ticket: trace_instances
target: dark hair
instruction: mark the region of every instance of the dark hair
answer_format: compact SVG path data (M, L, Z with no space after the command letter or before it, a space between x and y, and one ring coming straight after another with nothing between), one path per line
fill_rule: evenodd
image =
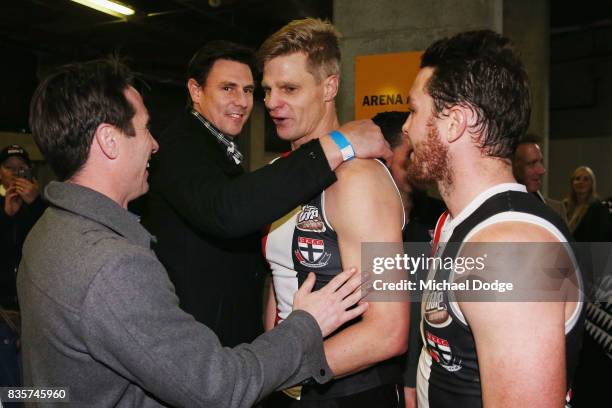
M61 181L67 180L80 170L88 157L94 134L100 124L105 123L115 126L127 135L136 135L131 121L136 111L126 98L124 92L133 82L133 75L129 69L115 58L110 58L63 66L40 83L35 92L30 105L30 125L35 142L51 167Z
M518 140L517 147L521 144L535 144L540 145L542 142L541 138L537 135L532 133L527 133Z
M495 157L509 158L514 151L520 137L526 133L529 124L531 109L531 99L527 75L522 64L514 50L510 40L490 30L481 30L461 33L452 37L440 40L431 45L422 56L421 67L432 67L434 71L426 89L433 99L436 115L442 114L443 110L456 105L463 105L473 110L477 117L476 130L483 135L479 143L485 154Z
M406 121L409 114L408 112L392 111L387 111L376 114L372 119L375 124L381 128L381 131L384 137L390 145L391 149L393 149L401 144L402 140L402 126Z
M188 65L187 72L187 80L194 78L201 86L205 84L210 71L215 62L221 59L233 61L245 64L250 68L252 75L256 72L255 58L253 49L228 41L216 40L207 43L198 50L191 59ZM191 99L188 94L188 105L192 106Z
M517 154L518 148L519 150L520 145L527 144L534 144L539 146L541 143L540 137L532 133L528 133L523 135L516 144L512 156L513 166L518 166L519 164ZM517 172L515 169L515 177L517 177Z
M257 52L258 66L261 72L265 63L274 58L300 52L307 54L308 70L319 82L331 75L340 75L341 52L339 45L340 35L331 23L315 18L307 18L299 20L293 20L266 39Z

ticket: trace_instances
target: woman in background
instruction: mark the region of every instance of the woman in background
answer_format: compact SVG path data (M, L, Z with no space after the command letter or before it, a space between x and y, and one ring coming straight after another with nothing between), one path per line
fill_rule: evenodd
M592 170L586 166L580 166L574 172L570 180L570 191L568 196L564 201L567 211L567 216L569 227L576 241L583 242L597 242L608 241L610 233L610 218L607 206L603 205L597 194L596 179Z

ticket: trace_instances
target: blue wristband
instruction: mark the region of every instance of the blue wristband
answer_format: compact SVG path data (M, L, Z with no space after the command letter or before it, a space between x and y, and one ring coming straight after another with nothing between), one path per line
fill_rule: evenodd
M332 140L333 140L340 150L344 161L350 160L355 157L355 153L353 148L351 144L341 132L335 130L329 133Z

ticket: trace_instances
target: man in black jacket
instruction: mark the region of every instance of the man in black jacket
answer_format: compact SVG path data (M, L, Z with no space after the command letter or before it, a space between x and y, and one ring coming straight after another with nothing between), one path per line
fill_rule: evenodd
M542 184L542 179L546 171L543 154L540 145L540 140L536 135L527 133L519 142L512 157L513 173L517 181L526 186L527 191L546 204L558 214L567 226L568 222L566 209L564 203L544 196L540 191Z
M253 103L253 55L251 51L232 43L216 41L207 44L196 53L188 66L189 108L160 136L160 151L151 165L151 192L143 220L144 224L157 238L156 253L166 268L175 287L183 309L208 326L219 336L224 346L231 346L250 341L262 331L262 289L264 265L260 250L259 229L288 212L298 204L306 201L335 181L334 169L343 162L343 154L328 135L302 147L289 156L248 175L241 165L242 156L232 138L239 134L251 111ZM390 152L378 128L369 121L348 123L339 129L346 135L358 157L374 157L389 156Z

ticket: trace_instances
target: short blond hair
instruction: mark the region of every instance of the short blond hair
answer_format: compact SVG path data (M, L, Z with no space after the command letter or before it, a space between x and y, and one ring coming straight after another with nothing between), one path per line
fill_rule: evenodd
M339 46L340 35L330 22L314 18L307 18L299 20L295 20L289 23L273 34L264 42L257 53L258 68L263 71L264 64L274 58L285 55L301 52L307 55L308 70L316 79L320 81L331 75L340 75L340 68L341 54Z

